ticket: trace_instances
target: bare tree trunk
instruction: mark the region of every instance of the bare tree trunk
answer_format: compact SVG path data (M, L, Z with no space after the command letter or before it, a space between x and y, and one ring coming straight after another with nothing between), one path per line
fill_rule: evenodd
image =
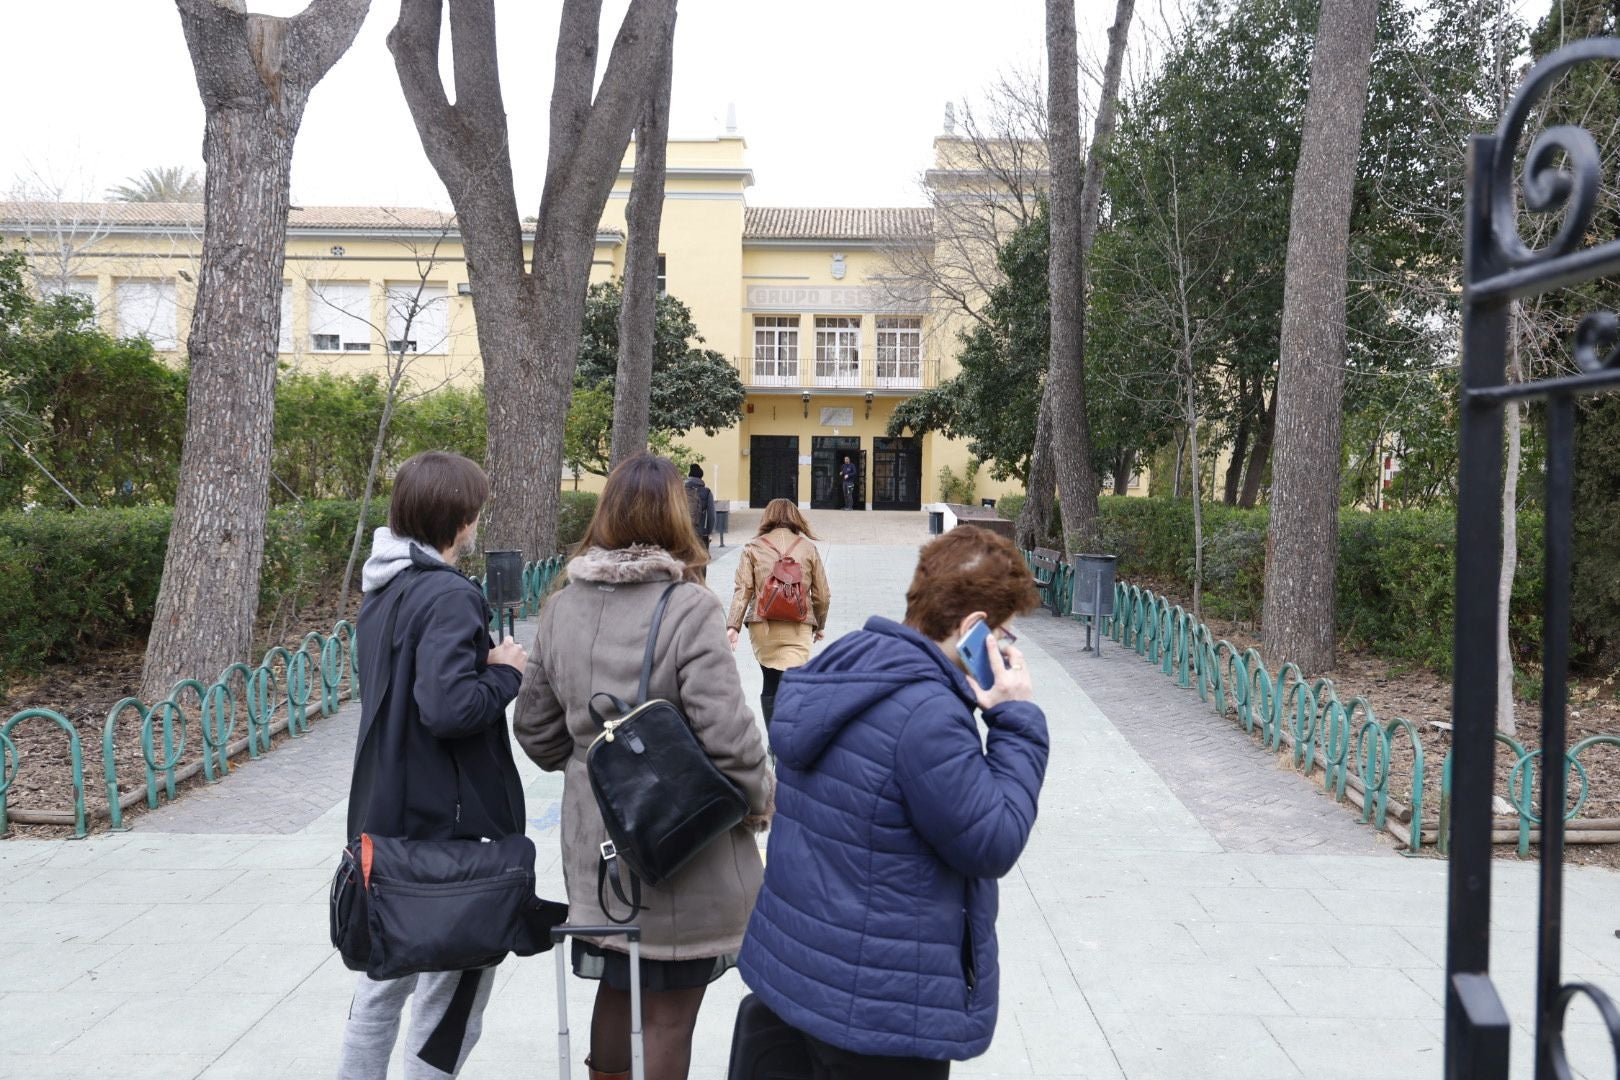
M1173 479L1172 498L1177 498L1181 497L1182 481L1184 473L1184 460L1186 440L1186 435L1184 430L1177 434L1175 441L1176 451Z
M665 187L669 102L671 90L674 17L672 12L663 40L658 43L657 70L644 101L636 129L634 176L626 212L627 251L619 321L619 352L615 383L611 462L615 466L647 447L650 431L650 400L657 314L658 248Z
M1225 473L1223 493L1223 501L1226 506L1233 506L1237 504L1245 457L1249 448L1253 417L1245 401L1233 442L1230 460Z
M1522 461L1522 415L1520 402L1509 402L1505 411L1506 430L1508 443L1502 495L1503 511L1502 557L1499 579L1497 621L1498 690L1496 726L1507 735L1516 735L1515 702L1513 680L1514 670L1510 639L1510 614L1512 594L1518 559L1517 544L1517 499L1518 479ZM1523 382L1524 372L1520 356L1520 345L1524 328L1524 315L1519 302L1513 302L1510 311L1508 382Z
M1046 30L1048 61L1048 143L1051 162L1049 282L1051 331L1048 381L1044 392L1052 396L1052 448L1055 454L1066 551L1075 552L1095 547L1098 541L1098 483L1093 468L1084 381L1085 254L1100 212L1101 180L1107 145L1114 129L1120 74L1134 0L1117 1L1091 150L1082 165L1077 51L1074 0L1046 0Z
M1136 455L1134 450L1125 449L1120 451L1117 457L1114 475L1114 495L1119 496L1127 495Z
M1047 542L1053 530L1051 518L1056 486L1051 447L1051 397L1043 392L1038 412L1036 437L1026 488L1026 499L1017 524L1020 545L1028 550Z
M456 0L449 6L456 101L452 105L438 71L444 0L402 0L400 18L388 38L400 81L427 155L445 184L461 223L482 357L490 439L486 456L493 489L483 528L488 545L546 555L555 549L563 458L563 417L571 396L596 228L653 74L657 42L674 16L676 0L631 0L598 87L596 77L601 0L563 0L550 113L550 144L531 264L525 267L497 57L493 0Z
M290 170L293 146L311 90L351 45L369 8L369 0L316 0L292 19L246 14L239 0L175 0L205 111L205 223L196 303L188 340L189 379L187 425L171 532L141 679L142 700L158 702L180 678L214 679L230 663L247 658L253 640L265 538Z
M1201 620L1203 553L1204 540L1202 514L1202 497L1197 429L1199 418L1193 360L1190 351L1184 353L1183 364L1184 373L1185 421L1187 427L1188 455L1193 478L1191 493L1194 533L1193 614L1195 619Z
M1294 661L1309 675L1332 669L1335 655L1335 577L1337 569L1342 407L1346 355L1345 320L1351 207L1377 22L1378 0L1338 0L1323 6L1313 51L1311 76L1293 192L1277 393L1278 411L1263 622L1265 649L1275 662Z
M1275 390L1265 408L1258 432L1244 472L1244 479L1238 505L1244 509L1252 509L1257 503L1261 484L1268 466L1275 433L1277 396Z

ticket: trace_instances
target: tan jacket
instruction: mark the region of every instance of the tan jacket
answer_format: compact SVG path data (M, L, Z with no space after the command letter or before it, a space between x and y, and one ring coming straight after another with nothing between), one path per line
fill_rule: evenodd
M563 865L572 923L600 925L605 920L595 894L599 844L608 838L584 767L585 752L598 733L587 712L590 695L604 691L633 702L654 606L669 582L680 578L685 567L662 549L641 547L612 551L594 549L569 562L569 584L544 605L516 708L513 729L522 748L542 769L565 772L561 827ZM773 784L761 732L745 700L734 658L727 644L721 602L707 587L684 584L672 594L659 637L648 695L676 703L716 765L745 791L752 814L766 813ZM741 825L705 848L677 877L660 888L644 888L645 910L637 918L643 934L643 955L660 961L712 957L738 950L762 879L763 867L753 833ZM599 943L622 951L622 938ZM607 890L615 915L625 915Z
M785 670L808 662L814 633L825 628L830 602L830 594L825 568L815 542L783 527L748 542L740 554L731 608L727 622L729 628L740 630L746 623L759 662L763 667ZM801 564L809 591L811 623L776 622L766 623L754 612L754 602L762 590L779 554L788 553Z

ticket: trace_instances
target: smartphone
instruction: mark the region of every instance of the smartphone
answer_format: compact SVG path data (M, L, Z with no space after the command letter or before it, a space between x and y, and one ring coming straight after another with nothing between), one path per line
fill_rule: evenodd
M988 690L993 686L995 679L988 653L989 648L996 647L992 639L991 629L985 620L981 620L974 624L958 643L957 651L968 671L982 689Z

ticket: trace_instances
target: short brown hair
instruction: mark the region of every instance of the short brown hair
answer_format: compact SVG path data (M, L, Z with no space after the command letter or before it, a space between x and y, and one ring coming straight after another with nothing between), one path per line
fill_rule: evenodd
M923 546L915 573L907 592L906 624L938 642L952 637L964 617L976 611L984 611L991 627L1001 626L1015 616L1036 609L1040 599L1026 561L1011 540L983 528L963 524Z
M778 528L786 528L802 536L813 540L818 539L797 507L791 500L784 498L776 498L768 503L757 531L757 535L763 535Z
M702 568L709 560L705 548L695 533L681 475L675 465L667 459L643 452L621 463L608 477L597 508L577 549L581 553L591 548L620 549L641 545L659 547L687 566L687 580L702 581Z
M450 547L460 530L476 520L491 491L488 478L481 466L458 454L442 451L426 451L413 456L400 466L395 476L389 508L389 528L398 536L414 540L437 551Z

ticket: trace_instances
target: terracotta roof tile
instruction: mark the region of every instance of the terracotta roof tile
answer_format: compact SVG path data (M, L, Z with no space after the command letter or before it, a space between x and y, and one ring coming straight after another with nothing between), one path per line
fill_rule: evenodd
M932 230L932 211L927 208L831 208L809 207L750 207L745 210L744 240L788 239L801 240L883 240L928 237Z
M170 228L201 229L204 207L199 203L150 203L116 202L82 203L0 202L0 227L12 226L57 227L73 224L79 231L106 228ZM454 215L437 209L413 207L342 206L295 206L289 214L289 229L436 231L454 223ZM532 222L523 226L525 234L533 234ZM600 232L622 235L618 230L607 229Z

